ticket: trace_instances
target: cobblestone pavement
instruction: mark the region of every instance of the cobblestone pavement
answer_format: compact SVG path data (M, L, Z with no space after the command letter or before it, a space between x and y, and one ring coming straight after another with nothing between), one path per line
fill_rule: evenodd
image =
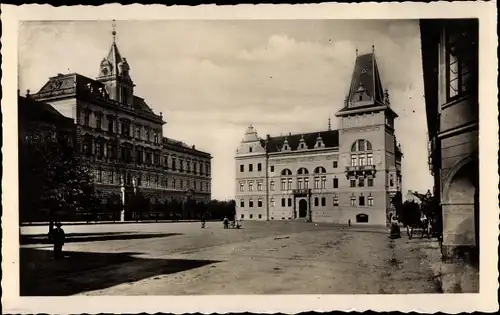
M201 229L199 223L174 223L111 225L67 226L68 242L64 248L67 258L63 261L52 261L48 245L43 243L41 234L46 233L46 227L22 227L21 232L21 293L27 295L167 295L190 294L340 294L427 293L440 292L428 255L433 252L427 240L389 239L387 230L368 226L350 227L300 222L247 222L242 229L223 230L219 222L209 223L205 229Z

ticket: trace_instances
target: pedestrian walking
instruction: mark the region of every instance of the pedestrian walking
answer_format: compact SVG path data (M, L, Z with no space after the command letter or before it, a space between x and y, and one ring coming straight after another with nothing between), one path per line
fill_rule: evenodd
M399 223L398 219L396 215L393 215L391 218L391 223L390 238L394 239L401 238Z
M224 217L223 222L224 229L228 229L229 227L229 221L227 217Z
M351 226L351 219L349 219L348 222L348 226Z
M57 260L63 257L62 253L62 249L64 245L65 241L65 233L63 229L60 227L63 225L59 222L56 223L56 227L53 231L52 234L52 238L54 247L53 248L54 258Z

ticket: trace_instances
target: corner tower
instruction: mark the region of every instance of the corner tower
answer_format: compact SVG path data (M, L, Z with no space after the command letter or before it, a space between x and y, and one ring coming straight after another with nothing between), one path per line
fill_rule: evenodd
M346 178L343 189L345 195L341 198L352 217L378 225L388 224L388 219L395 210L391 202L397 191L401 191L401 162L402 154L400 148L397 144L394 129L394 119L399 116L390 108L389 93L383 88L373 46L373 50L370 54L357 55L352 76L349 90L342 109L335 114L340 119L339 138L339 154L345 168L344 171Z
M113 41L108 54L101 62L99 68L99 73L96 80L104 84L110 98L120 103L126 107L133 107L133 92L134 84L129 74L130 67L126 59L122 57L116 44L116 25L113 19L113 32L112 30Z

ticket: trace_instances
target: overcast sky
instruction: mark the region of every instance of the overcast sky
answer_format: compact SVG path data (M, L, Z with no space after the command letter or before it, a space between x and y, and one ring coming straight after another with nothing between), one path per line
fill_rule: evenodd
M329 113L332 118L332 128L338 127L334 113L341 108L350 83L356 48L362 53L370 52L374 44L383 86L390 91L392 108L401 116L395 121L396 135L404 151L403 168L403 190L418 190L424 192L432 187L432 179L428 171L426 127L418 20L279 20L271 21L243 20L235 21L220 21L117 21L117 45L123 57L127 58L131 68L130 74L135 84L135 94L144 98L156 113L162 112L167 122L164 128L164 135L191 144L212 154L213 197L220 199L233 198L235 190L234 155L246 128L250 123L255 126L260 136L323 130L327 128ZM107 54L112 41L110 21L93 22L30 22L22 25L19 34L19 87L23 95L27 88L36 93L49 77L61 73L76 72L92 78L97 77L100 61Z

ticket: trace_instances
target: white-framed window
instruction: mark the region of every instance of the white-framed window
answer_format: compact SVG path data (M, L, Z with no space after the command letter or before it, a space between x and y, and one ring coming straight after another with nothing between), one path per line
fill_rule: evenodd
M355 196L351 196L350 203L351 206L356 206L356 198Z
M240 192L244 192L244 186L245 186L244 182L240 182L240 190L239 188Z
M260 198L258 198L258 207L262 207L262 199Z
M361 154L359 155L358 156L359 162L359 166L364 166L365 164L365 154Z
M248 184L249 188L248 186L249 190L249 191L253 191L253 181L249 181Z
M249 201L249 207L252 208L253 206L253 201L251 198Z
M374 206L374 200L373 196L368 196L368 206Z
M302 178L298 178L297 181L297 189L302 189L302 180L303 182Z
M371 153L367 153L367 163L365 164L370 165L374 165L373 160L373 154Z
M281 179L281 191L285 191L286 189L286 179Z
M243 208L245 207L245 203L244 199L241 199L240 202L240 207Z
M333 206L339 206L339 200L337 196L336 195L333 199Z
M263 185L262 181L258 181L257 184L257 189L258 191L262 191Z
M320 185L319 187L320 182L320 178L319 177L315 177L314 180L314 189L319 189Z
M275 199L273 198L271 198L271 207L275 207Z
M373 182L374 184L373 178L369 177L368 179L367 177L367 186L369 187L373 187Z
M272 180L270 183L270 190L273 191L275 190L275 182Z
M292 178L288 178L287 181L287 190L291 190L292 188Z
M326 189L326 177L321 177L321 189Z
M351 166L357 166L357 156L355 155L351 155Z
M304 178L304 189L309 189L309 178Z

